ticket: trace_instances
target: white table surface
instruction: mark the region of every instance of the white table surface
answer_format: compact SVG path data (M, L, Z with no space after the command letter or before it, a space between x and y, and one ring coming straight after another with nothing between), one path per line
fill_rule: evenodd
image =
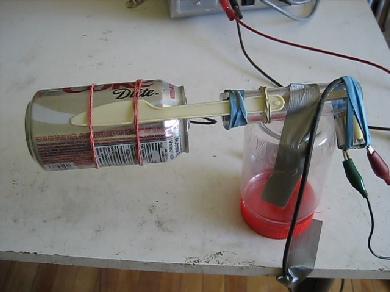
M241 88L252 89L269 84L252 69L240 52L234 23L229 23L224 15L201 17L170 21L165 1L149 0L137 10L126 9L124 1L0 1L0 259L30 261L150 270L236 274L247 275L280 273L284 242L264 238L251 231L239 214L239 184L242 153L243 129L224 130L220 122L217 126L193 126L190 130L190 152L167 164L138 167L115 167L96 170L81 170L45 173L31 158L26 147L24 131L24 112L27 104L37 89L96 83L131 81L140 78L165 80L185 87L189 102L215 100L224 88ZM390 263L373 257L367 250L366 243L369 227L369 219L365 202L346 182L341 163L341 152L334 155L322 202L315 215L324 221L315 270L311 276L335 277L390 278ZM324 0L314 18L304 23L293 22L272 11L245 13L246 21L265 31L287 39L355 55L390 66L389 51L365 0ZM366 66L278 45L245 32L244 37L249 52L268 72L284 84L292 82L327 82L344 75L352 75L360 80L365 92L369 118L372 124L390 126L389 76ZM370 170L364 151L358 151L352 155L366 180L376 217L376 231L373 244L378 253L390 254L390 235L387 223L390 217L390 191ZM376 132L372 140L384 157L390 160L390 135Z

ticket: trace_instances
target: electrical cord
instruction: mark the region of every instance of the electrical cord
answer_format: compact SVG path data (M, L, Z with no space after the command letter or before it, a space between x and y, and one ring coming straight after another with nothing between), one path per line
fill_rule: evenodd
M298 193L294 211L284 249L282 265L283 275L288 276L288 256L297 221L309 172L311 159L315 137L323 105L327 96L334 86L340 82L339 78L328 85L321 95L311 126L309 134L309 139L305 154L304 163L301 179L301 182ZM367 242L368 248L371 254L379 259L386 260L390 260L389 256L378 255L372 248L371 243L375 225L374 220L373 212L363 180L356 168L352 160L348 156L347 152L343 151L347 158L343 163L347 177L352 186L357 189L366 201L370 215L371 225L370 231ZM341 284L340 291L342 291L344 287L343 281Z
M306 4L314 1L313 7L309 13L308 15L302 17L300 16L295 15L284 9L270 0L261 0L263 3L274 9L285 16L291 19L296 21L300 21L305 20L309 18L314 14L318 7L320 0L300 1L296 2L286 1L284 2L290 5L301 4Z
M390 256L385 256L379 255L373 250L371 245L374 228L375 226L373 213L370 201L369 200L367 195L365 198L366 200L370 216L371 227L368 239L368 248L371 253L371 254L380 259L385 260L390 260Z
M345 283L345 279L341 279L340 287L339 292L343 292Z
M372 248L371 243L375 225L372 207L368 197L368 193L364 183L363 179L357 169L353 161L349 156L347 151L343 151L344 158L343 165L345 172L346 176L352 187L356 189L362 196L366 201L370 216L370 220L371 226L369 235L367 241L367 245L369 250L371 254L379 259L390 260L390 256L386 256L378 255Z
M241 30L239 23L238 22L236 23L237 27L237 31L239 39L241 49L244 55L249 62L253 67L270 81L276 86L279 87L283 87L282 84L281 84L273 78L256 64L251 58L248 54L245 48L242 37Z
M384 131L390 131L390 127L376 126L369 126L367 127L371 130Z
M237 31L241 48L242 52L251 65L272 83L276 86L279 87L283 87L283 85L271 76L256 64L256 62L250 57L245 48L244 41L243 41L241 29L239 24L238 22L236 23L237 27ZM384 131L390 131L390 127L378 126L371 126L371 125L367 127L371 130Z
M238 23L245 28L250 31L258 35L273 41L283 44L302 49L320 53L337 57L348 60L365 64L376 68L390 74L390 69L386 68L383 66L368 60L363 59L348 55L330 51L322 49L296 43L284 40L264 33L257 30L244 22L237 17L235 19L237 23Z
M215 119L207 117L201 118L205 121L202 121L190 120L191 125L192 124L203 125L212 125L217 123L217 121Z
M304 164L299 191L297 197L294 211L284 249L282 264L283 275L288 277L288 257L291 244L299 213L304 191L306 184L309 171L315 136L321 112L325 99L333 85L340 81L340 79L330 83L322 94L316 110L315 117L312 124L309 136L309 140L306 151L304 160ZM235 17L238 35L242 52L252 66L275 85L279 87L283 86L258 66L247 53L244 46L241 33L240 25L257 34L273 41L299 48L317 52L365 64L376 68L390 74L390 70L380 65L370 61L354 57L308 46L298 44L279 39L256 30L243 22L237 17ZM368 248L372 255L380 259L389 260L389 257L379 255L374 252L371 246L371 242L374 230L374 218L372 208L368 197L363 195L367 202L371 220L371 227L368 239ZM368 129L375 130L390 131L390 128L378 126L369 126ZM362 179L359 174L358 177L353 178L352 180L363 183ZM343 291L344 287L344 279L342 279L340 291ZM349 178L346 170L347 177L352 185L351 177ZM363 189L367 195L364 185L363 186ZM352 160L348 160L353 164Z
M340 79L337 79L329 84L321 95L319 102L316 109L309 134L309 140L306 149L305 153L303 169L301 178L301 182L298 193L294 211L285 245L283 256L282 267L283 272L284 276L288 275L288 257L291 244L300 209L301 204L309 172L313 148L314 144L315 136L320 118L323 105L327 96L334 85L340 81Z

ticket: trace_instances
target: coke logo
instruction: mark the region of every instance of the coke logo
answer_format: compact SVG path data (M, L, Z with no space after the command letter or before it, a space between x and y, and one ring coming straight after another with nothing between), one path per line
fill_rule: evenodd
M109 84L95 85L94 87L94 91L112 90L114 91L122 89L134 89L135 87L135 82L129 82L125 83L113 83ZM85 86L81 87L73 87L63 88L62 90L67 93L78 93L82 92L89 91L91 87L89 86ZM143 81L142 88L146 88L150 87L153 83L153 81Z

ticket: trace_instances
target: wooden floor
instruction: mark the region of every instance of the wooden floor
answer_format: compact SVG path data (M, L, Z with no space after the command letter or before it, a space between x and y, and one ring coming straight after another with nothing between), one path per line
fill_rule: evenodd
M287 291L275 281L274 277L246 277L192 274L182 274L151 272L128 271L109 269L101 269L85 267L65 266L49 264L24 263L4 261L0 261L0 292L40 291L57 292L99 292L108 291L112 292L129 291L151 292L155 291L164 292L176 291L195 292L237 292L271 292ZM390 282L377 280L345 280L344 292L390 292ZM339 292L340 280L336 280L332 287L331 292Z

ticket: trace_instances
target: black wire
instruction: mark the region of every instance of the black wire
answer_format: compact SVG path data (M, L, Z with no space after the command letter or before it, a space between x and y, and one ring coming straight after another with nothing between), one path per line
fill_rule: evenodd
M301 182L298 193L294 211L289 230L287 239L285 244L282 267L284 275L288 275L288 269L287 265L288 255L290 247L298 217L303 196L309 172L311 159L315 137L315 132L316 133L321 114L322 109L326 98L330 91L336 83L340 82L339 78L328 85L322 94L321 93L320 99L315 112L314 118L312 122L311 127L309 134L309 139L304 159L304 164L302 174Z
M217 121L216 120L212 118L205 117L201 119L203 119L206 121L200 121L190 120L191 125L192 124L207 125L212 125L217 123Z
M283 87L283 85L277 81L257 65L248 54L245 48L242 37L240 25L238 22L236 22L238 35L242 52L251 65L264 76L271 82L278 87ZM378 126L369 126L367 127L371 130L384 131L390 131L390 127Z
M299 212L304 190L306 183L309 170L315 135L319 120L323 104L329 88L335 83L340 81L336 80L329 84L323 93L320 98L310 132L309 140L305 156L300 188L298 194L293 216L285 245L283 260L283 272L285 276L287 273L287 263L288 255ZM236 21L238 35L242 52L251 65L271 82L278 87L283 87L282 85L263 70L253 61L246 51L244 45L241 32L240 24ZM369 199L366 196L366 198L371 220L371 228L368 240L368 249L370 250L371 254L380 259L389 260L390 257L378 255L374 252L371 246L371 241L374 230L374 220L373 213ZM368 126L369 130L390 131L390 127L376 126ZM340 290L342 292L344 288L344 279L342 279Z
M368 128L372 130L385 131L390 131L390 127L376 126L368 126Z
M368 240L368 248L371 253L371 254L380 259L386 260L390 260L390 256L384 256L376 254L373 250L371 246L371 243L374 230L374 218L372 209L371 204L367 196L365 198L367 202L368 209L370 214L371 226L369 235Z
M321 112L325 98L328 93L329 88L331 88L334 83L339 81L337 80L331 83L325 90L322 94L318 105L316 111L312 125L309 135L309 140L306 151L304 160L304 164L301 181L293 216L291 222L287 238L285 245L283 257L282 267L284 275L287 275L288 271L287 265L288 255L299 212L304 190L306 184L309 171L313 147L314 143L315 135L320 117ZM250 57L246 51L243 43L240 26L237 21L237 30L241 48L244 55L253 67L274 84L278 87L283 87L280 83L273 78L260 68Z
M251 65L264 76L275 85L278 87L283 87L282 85L263 70L253 61L246 51L242 38L241 30L240 25L237 21L236 23L237 27L237 31L240 43L241 49L244 55Z
M341 279L341 282L339 292L343 292L345 283L345 279Z

